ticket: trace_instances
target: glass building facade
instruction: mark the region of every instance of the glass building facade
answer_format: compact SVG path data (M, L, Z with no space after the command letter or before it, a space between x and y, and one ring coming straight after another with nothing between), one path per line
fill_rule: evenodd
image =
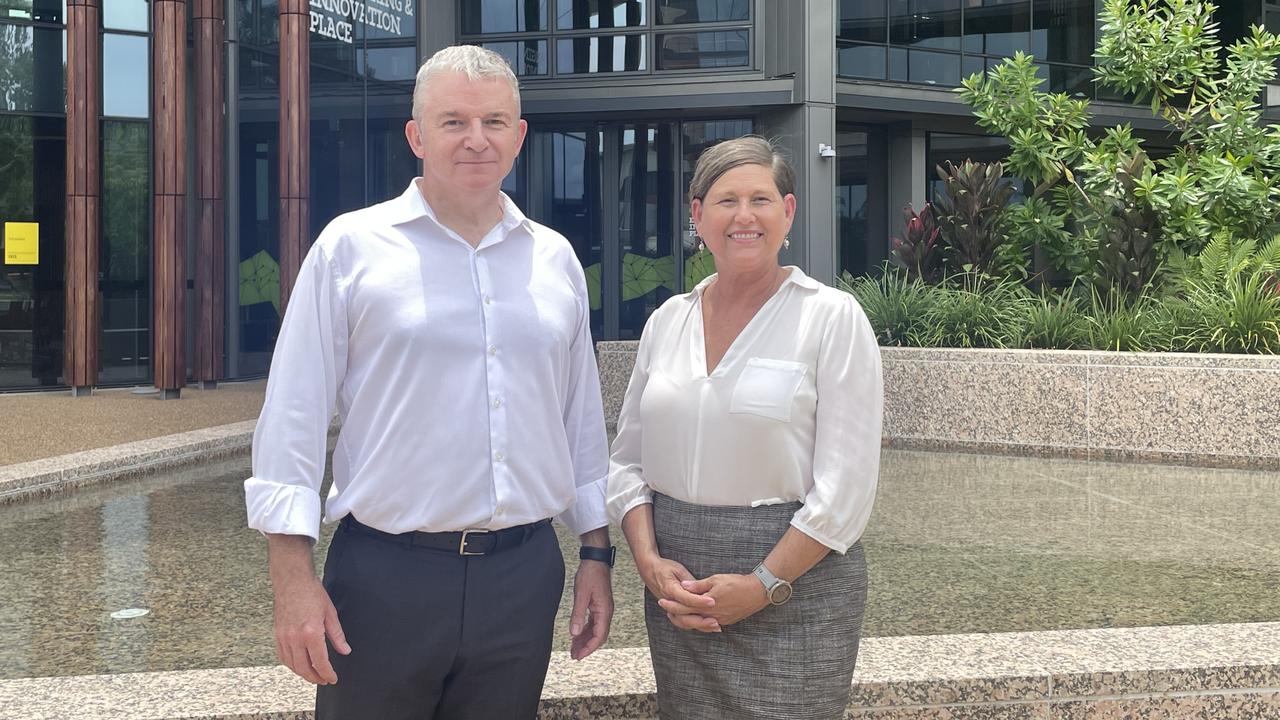
M309 233L312 238L337 214L397 196L420 170L403 137L419 60L450 43L480 44L505 56L519 76L530 134L504 189L530 216L566 235L587 272L595 339L635 339L652 310L714 270L691 232L687 192L696 156L714 142L752 132L778 139L797 167L799 210L786 260L823 280L871 270L883 261L905 204L921 205L931 194L936 163L1002 158L1008 145L981 132L951 90L963 79L1021 50L1034 54L1050 89L1095 100L1100 122L1133 121L1139 132L1158 139L1163 128L1142 122L1140 110L1099 93L1091 79L1098 0L668 0L317 0L309 5ZM4 239L18 244L23 226L38 225L37 253L0 266L0 390L64 386L65 295L67 12L62 0L0 0L0 224L22 224ZM225 63L225 379L263 376L268 368L280 320L281 252L281 37L278 0L229 0L226 4ZM101 17L101 202L98 268L99 385L151 383L154 310L152 202L154 142L151 4L143 0L106 0ZM1223 35L1239 38L1253 22L1280 23L1280 3L1249 0L1222 11ZM188 288L195 276L192 241L188 239ZM834 147L835 158L816 152L819 145ZM197 311L187 290L188 317Z

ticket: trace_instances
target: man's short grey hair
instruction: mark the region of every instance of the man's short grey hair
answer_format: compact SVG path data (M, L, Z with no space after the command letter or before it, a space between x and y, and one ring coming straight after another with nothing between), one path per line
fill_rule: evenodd
M517 118L520 113L520 97L518 80L507 61L496 52L475 45L457 45L441 49L423 63L417 73L413 96L412 117L419 121L425 108L426 96L425 90L427 83L433 76L444 73L459 73L471 80L503 79L510 85L516 106Z
M718 179L732 169L746 165L756 165L769 168L778 191L782 197L795 192L796 176L792 165L771 140L755 135L749 135L721 142L704 150L697 160L690 186L690 200L702 201Z

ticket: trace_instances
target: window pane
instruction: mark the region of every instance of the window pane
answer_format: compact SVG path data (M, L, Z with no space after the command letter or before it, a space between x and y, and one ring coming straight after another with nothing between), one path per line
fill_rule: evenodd
M64 30L36 28L28 25L0 24L0 109L10 111L65 112L65 69Z
M103 112L104 116L145 118L149 116L149 79L148 38L141 36L111 34L103 35Z
M623 126L614 131L621 135L621 155L619 166L618 226L621 249L622 275L619 332L622 339L638 338L649 315L676 291L674 272L676 258L674 244L676 203L675 122Z
M147 31L149 27L148 18L149 0L107 0L103 5L103 24L105 28L122 30Z
M951 86L956 86L960 85L961 57L956 54L913 50L908 52L907 59L907 81L914 83L933 84Z
M749 31L743 30L671 34L659 35L657 39L658 55L657 69L664 70L703 68L746 67L750 62L749 41Z
M841 0L839 7L840 14L839 39L875 43L887 43L888 14L887 0Z
M459 0L462 35L521 32L547 30L546 20L547 4L546 0Z
M566 29L621 28L644 26L645 22L646 0L561 0L558 5L557 28Z
M1093 94L1093 74L1090 68L1056 65L1048 65L1049 76L1048 91L1056 93L1062 92L1075 99L1082 99L1091 98Z
M750 19L750 2L746 0L657 0L656 13L657 25L686 23L746 21Z
M1032 51L1038 60L1089 66L1093 64L1093 55L1095 44L1095 31L1094 0L1034 0L1034 26L1032 36Z
M972 4L964 10L964 51L970 53L1003 56L1010 56L1019 51L1030 51L1030 0L980 0L980 5Z
M520 41L483 43L483 47L492 50L505 58L517 76L538 75L544 75L548 73L547 60L547 43L544 39L534 41Z
M417 20L413 10L413 0L407 0L398 10L394 4L374 2L363 0L366 10L363 35L372 40L411 39L416 37Z
M39 22L62 23L64 14L64 0L21 0L0 0L0 20L9 19L19 19Z
M149 188L148 125L132 121L105 120L103 124L102 232L99 270L103 297L100 361L103 381L114 382L147 380L150 371L149 230L148 219L150 192Z
M412 46L400 47L374 47L370 46L364 55L363 70L364 74L369 80L382 81L411 81L415 79L418 66L416 48Z
M603 36L562 39L557 42L557 73L562 74L616 72L646 70L645 47L645 37L638 35L622 36Z
M890 42L899 45L956 50L960 50L961 28L960 0L890 0L891 17Z
M0 265L0 387L8 388L58 384L62 365L64 235L66 204L65 168L66 136L64 118L7 116L0 115L0 148L4 148L4 158L0 165L0 222L33 222L39 225L38 265Z
M886 47L882 45L842 45L838 49L838 72L840 76L876 79L886 79Z

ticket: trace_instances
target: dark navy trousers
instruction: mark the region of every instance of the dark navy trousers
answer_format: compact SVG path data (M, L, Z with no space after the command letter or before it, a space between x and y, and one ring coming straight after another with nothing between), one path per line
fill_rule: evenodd
M316 720L534 720L548 666L555 618L564 585L565 569L557 538L550 524L545 523L523 544L484 556L462 556L455 552L414 546L342 522L335 534L325 563L323 583L330 595L352 652L345 657L329 649L338 684L317 687Z

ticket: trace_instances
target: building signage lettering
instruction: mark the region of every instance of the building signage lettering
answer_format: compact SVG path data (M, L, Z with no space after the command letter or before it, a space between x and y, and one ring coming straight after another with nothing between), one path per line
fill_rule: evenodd
M371 29L379 30L399 36L405 35L403 28L407 23L411 35L415 0L310 0L310 31L321 36L338 40L350 44L354 44L354 29L356 24L362 24Z

